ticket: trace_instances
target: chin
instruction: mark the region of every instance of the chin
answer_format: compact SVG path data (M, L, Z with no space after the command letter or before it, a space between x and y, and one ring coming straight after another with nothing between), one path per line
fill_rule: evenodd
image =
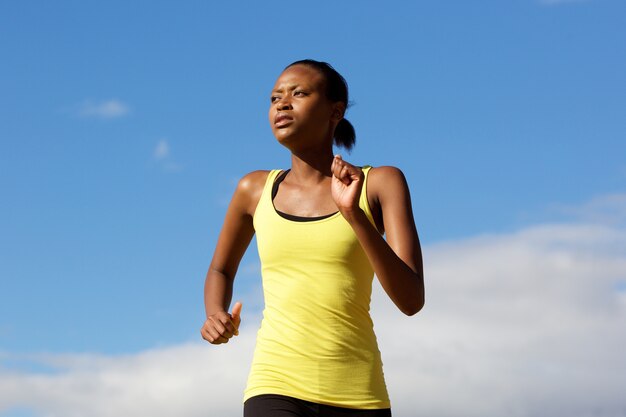
M288 132L280 130L277 130L273 132L274 136L279 143L285 146L286 146L286 144L293 141L294 140L294 136Z
M277 142L284 147L290 150L292 150L293 146L293 142L289 140L291 138L281 138L277 137Z

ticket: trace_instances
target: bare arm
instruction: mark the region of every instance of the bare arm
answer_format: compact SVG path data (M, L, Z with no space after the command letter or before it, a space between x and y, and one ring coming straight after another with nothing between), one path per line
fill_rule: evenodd
M240 262L254 234L252 218L267 176L267 171L256 171L245 176L239 183L228 208L211 263L207 273L204 289L204 298L206 315L207 319L201 329L202 338L214 344L227 343L232 336L238 334L240 319L241 304L237 303L233 309L233 315L227 313L232 297L234 279Z
M363 171L336 157L332 167L333 173L333 196L340 211L352 227L366 253L383 288L399 309L407 315L412 315L420 311L424 304L424 284L422 258L419 240L413 218L409 192L404 176L399 169L392 167L373 168L368 177L368 192L380 206L387 239L386 242L357 204L363 182Z

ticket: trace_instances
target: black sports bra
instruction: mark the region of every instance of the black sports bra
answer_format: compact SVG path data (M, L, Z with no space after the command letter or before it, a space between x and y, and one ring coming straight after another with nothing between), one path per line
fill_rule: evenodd
M338 212L331 213L326 215L314 217L308 217L298 216L282 212L276 209L274 210L282 217L289 220L301 222L314 221L321 220L333 216ZM271 197L273 201L276 196L278 191L279 185L284 179L290 170L285 170L277 177L273 184Z

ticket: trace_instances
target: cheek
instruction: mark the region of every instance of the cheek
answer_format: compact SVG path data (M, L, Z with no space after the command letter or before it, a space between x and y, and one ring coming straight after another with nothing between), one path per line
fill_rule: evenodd
M274 120L277 112L276 111L274 107L273 106L269 108L268 115L268 119L269 125L274 135L275 137L279 131L275 126L274 124Z
M274 121L275 115L276 117L276 112L273 107L270 107L269 111L268 112L268 120L270 127L272 130L273 131L275 130Z

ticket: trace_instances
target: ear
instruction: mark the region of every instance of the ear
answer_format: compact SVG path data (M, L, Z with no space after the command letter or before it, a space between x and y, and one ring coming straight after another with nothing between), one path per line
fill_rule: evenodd
M334 104L333 111L331 116L333 121L339 122L344 116L346 108L345 104L341 102L338 102Z

